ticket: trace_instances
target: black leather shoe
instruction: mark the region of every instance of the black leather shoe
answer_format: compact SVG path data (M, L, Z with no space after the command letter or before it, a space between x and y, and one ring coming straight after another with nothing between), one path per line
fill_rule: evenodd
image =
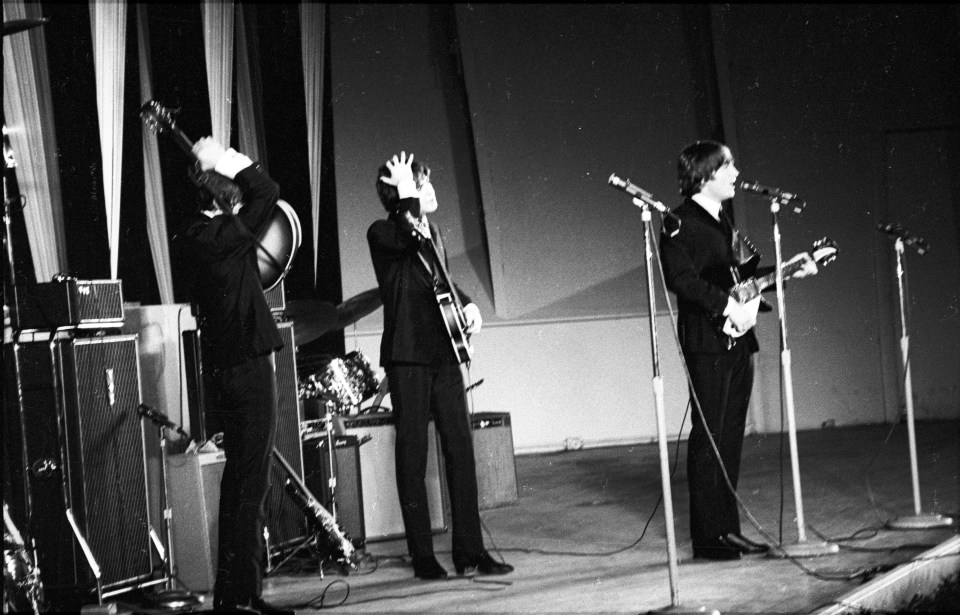
M479 575L502 575L510 573L514 570L513 566L505 563L496 561L487 551L483 551L476 559L465 561L454 561L455 568L458 575L475 573Z
M722 560L739 560L742 556L739 550L723 543L723 539L719 539L716 544L708 546L693 546L693 557L697 559Z
M765 553L769 551L769 546L764 544L760 544L747 539L739 534L731 533L721 538L721 542L739 551L740 553L748 555Z
M434 580L447 578L448 574L446 570L441 566L434 556L414 557L412 561L414 570L415 577L425 580Z

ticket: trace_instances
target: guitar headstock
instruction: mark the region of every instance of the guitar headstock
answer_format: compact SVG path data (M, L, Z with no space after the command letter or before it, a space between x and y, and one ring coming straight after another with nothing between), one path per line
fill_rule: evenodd
M828 237L824 237L814 242L811 256L818 265L826 265L831 262L837 257L839 250L838 244L833 240Z
M160 133L167 129L171 129L175 127L176 117L179 113L180 109L170 109L161 105L158 101L153 100L149 100L141 106L140 115L142 120L147 128L155 133Z

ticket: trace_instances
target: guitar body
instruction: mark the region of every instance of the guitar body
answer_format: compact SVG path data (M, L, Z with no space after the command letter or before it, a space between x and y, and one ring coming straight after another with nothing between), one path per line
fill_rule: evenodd
M302 232L298 216L291 206L286 201L279 199L268 225L258 238L258 263L262 285L264 292L271 290L286 276L301 244Z
M469 336L466 332L466 320L459 302L451 293L442 292L435 295L437 299L443 321L451 341L454 352L460 363L469 363L473 353L473 348L469 341Z
M776 272L757 278L752 277L733 286L729 291L730 295L749 311L755 319L762 306L769 307L761 296L762 292L774 284L776 280ZM836 242L826 236L814 243L812 251L808 253L813 261L820 266L825 266L836 258L839 250ZM732 347L735 340L745 334L750 328L739 331L734 327L729 318L725 318L721 326L721 332L727 336L728 347ZM802 263L784 264L781 269L785 279L803 267Z

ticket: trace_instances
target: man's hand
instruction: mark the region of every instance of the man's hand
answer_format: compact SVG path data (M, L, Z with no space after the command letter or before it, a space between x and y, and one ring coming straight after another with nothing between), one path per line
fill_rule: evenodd
M804 252L794 256L787 264L792 264L803 261L803 266L790 277L801 278L817 274L818 270L816 263L808 253Z
M756 315L742 305L732 297L729 297L727 307L724 314L730 321L739 334L753 327L756 323Z
M402 151L399 158L395 155L385 163L391 174L390 177L381 176L380 180L389 185L397 186L403 181L408 180L412 182L414 181L412 168L413 156L412 152L407 158L406 153Z
M192 149L192 153L197 159L200 164L202 171L209 171L215 168L217 163L225 153L223 146L211 137L203 137L195 142Z
M467 324L466 333L471 334L479 332L482 326L483 321L478 307L473 302L463 307L463 311Z

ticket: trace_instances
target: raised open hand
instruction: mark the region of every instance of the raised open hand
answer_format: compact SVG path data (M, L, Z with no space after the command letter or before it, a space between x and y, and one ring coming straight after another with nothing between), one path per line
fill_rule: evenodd
M405 152L401 152L399 158L395 155L385 163L391 174L390 177L381 176L380 180L389 185L397 186L402 181L407 180L414 181L412 168L413 154L406 156Z

